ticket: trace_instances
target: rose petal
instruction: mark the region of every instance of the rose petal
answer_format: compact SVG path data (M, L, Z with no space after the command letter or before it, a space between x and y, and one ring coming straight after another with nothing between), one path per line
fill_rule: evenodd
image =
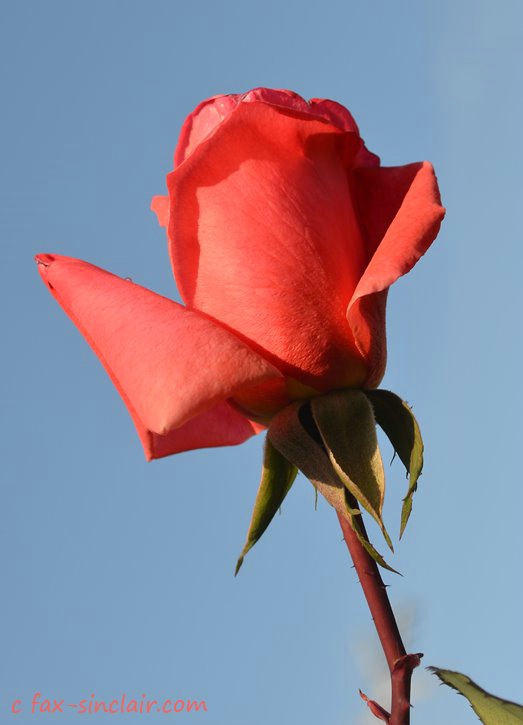
M240 103L261 102L303 114L309 114L311 109L305 100L300 96L292 91L263 88L256 88L244 94L219 95L203 101L186 119L182 127L174 158L174 168L184 161L200 143L206 139L234 110Z
M182 127L174 156L174 168L181 164L204 139L209 136L212 132L231 112L238 105L240 95L220 95L206 100L199 104L196 108L186 119Z
M263 102L282 109L300 114L311 115L311 108L308 102L300 95L292 91L285 89L274 89L259 87L248 92L241 96L241 102Z
M227 331L201 315L133 283L80 260L60 256L40 255L37 259L42 277L57 300L80 330L98 356L124 399L134 411L144 428L156 434L164 435L226 399L274 381L284 383L279 372L266 361Z
M359 130L355 120L349 110L337 102L327 99L311 99L309 102L312 112L319 114L328 120L334 125L347 132L353 132L359 135ZM354 159L354 166L379 166L380 162L379 157L368 150L362 140L361 146Z
M159 196L154 196L151 202L151 209L157 216L158 222L160 226L166 228L168 224L169 206L169 197L165 196L157 195Z
M351 113L339 103L326 99L312 99L308 102L298 94L290 90L262 88L260 87L241 94L218 95L204 101L189 115L183 124L174 157L174 168L184 161L200 143L204 141L237 107L241 103L262 102L298 116L324 119L341 130L359 134L358 127ZM367 151L362 143L361 165L376 165L379 161L378 157Z
M342 130L349 132L356 132L359 136L359 130L355 120L349 110L337 102L327 99L312 98L309 102L312 111L317 114L322 116L331 123Z
M346 308L367 263L367 254L350 198L346 168L361 144L357 134L343 133L324 120L296 118L262 102L241 103L202 144L168 178L170 197L169 233L171 256L180 292L189 306L193 306L223 323L285 373L321 390L361 384L366 372L346 321Z
M173 430L164 435L153 433L145 428L137 416L133 418L143 445L147 460L156 459L184 451L212 447L238 445L266 428L247 419L226 402L222 402L191 419L180 427Z
M369 374L365 384L370 388L378 385L384 373L386 358L385 325L385 306L387 289L400 277L410 271L435 239L445 212L441 205L437 181L431 164L424 162L400 167L355 169L354 174L357 206L368 249L369 263L359 282L348 307L347 316L359 350L368 362Z

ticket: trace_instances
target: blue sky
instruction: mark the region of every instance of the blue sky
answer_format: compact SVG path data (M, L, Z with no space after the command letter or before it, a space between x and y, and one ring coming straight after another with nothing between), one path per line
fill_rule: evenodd
M331 97L352 109L368 146L390 166L429 158L435 165L448 214L438 241L412 274L393 287L388 306L389 365L383 384L412 403L426 442L426 466L409 528L393 559L404 578L385 575L411 650L425 652L424 664L462 670L497 694L522 701L520 608L522 603L520 530L521 480L521 189L523 106L521 92L523 8L519 0L444 2L268 2L66 1L30 2L5 3L0 43L2 83L1 235L3 254L2 459L1 516L0 714L8 720L12 700L28 701L34 692L73 703L91 695L206 699L209 712L177 717L215 725L303 724L360 725L369 722L356 690L378 697L386 686L378 644L332 510L322 501L315 512L312 486L301 478L261 543L251 552L237 580L231 574L245 535L261 469L261 438L235 448L188 453L148 464L122 402L90 350L41 284L31 258L37 251L79 256L168 296L176 297L164 236L149 208L151 195L162 193L181 122L200 100L216 93L241 92L260 85L291 88L307 97ZM475 722L465 703L420 669L415 677L413 722L427 725ZM388 469L387 527L396 532L405 480L398 462ZM102 722L144 720L144 715L96 716Z

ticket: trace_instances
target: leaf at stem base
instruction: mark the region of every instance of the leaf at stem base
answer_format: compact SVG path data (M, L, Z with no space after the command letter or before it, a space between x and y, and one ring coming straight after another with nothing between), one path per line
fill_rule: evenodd
M485 691L464 674L435 667L427 668L432 672L445 684L454 689L468 700L472 708L484 725L523 725L523 707L516 703L499 698Z

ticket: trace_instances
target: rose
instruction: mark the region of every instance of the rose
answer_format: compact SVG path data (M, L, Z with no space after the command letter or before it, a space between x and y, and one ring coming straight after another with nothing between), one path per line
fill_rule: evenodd
M167 230L173 269L185 307L84 262L54 255L39 255L39 270L53 294L93 347L123 397L136 425L149 459L189 449L239 443L260 430L272 415L293 400L344 387L377 387L385 370L385 305L388 286L411 269L435 239L443 214L433 169L427 162L385 169L365 147L352 116L344 107L330 100L305 100L290 91L257 89L243 95L218 96L202 103L184 123L174 158L174 169L167 177L169 196L153 198L152 207Z

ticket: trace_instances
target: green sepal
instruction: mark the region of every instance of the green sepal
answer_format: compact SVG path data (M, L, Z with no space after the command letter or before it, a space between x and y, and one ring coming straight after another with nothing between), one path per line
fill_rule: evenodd
M360 504L377 522L389 547L393 552L393 546L382 519L382 510L385 491L385 476L376 433L376 425L372 406L365 394L358 390L344 390L312 398L311 405L313 417L334 470L344 485Z
M261 537L277 512L295 480L298 470L294 465L288 462L267 438L265 442L261 479L254 506L251 520L245 544L236 565L235 576L237 575L242 565L245 556Z
M286 459L295 465L311 482L317 490L347 521L373 559L382 567L397 573L363 536L357 521L360 510L347 504L349 493L333 468L312 415L310 402L297 402L288 406L278 413L272 420L267 433L267 437Z
M347 500L346 511L350 518L349 522L359 541L372 558L377 563L383 568L401 576L400 572L399 572L390 566L383 557L374 547L363 534L360 527L361 511L357 508L352 508Z
M407 403L391 391L380 389L364 391L373 406L376 421L388 437L395 451L406 468L409 478L409 486L403 502L401 516L400 539L403 534L412 510L413 495L417 488L418 480L421 474L423 466L423 452L424 448L420 429L415 417Z
M445 684L454 689L468 700L472 708L484 725L521 725L523 721L523 706L497 697L485 691L464 674L435 667L427 668L432 672Z

